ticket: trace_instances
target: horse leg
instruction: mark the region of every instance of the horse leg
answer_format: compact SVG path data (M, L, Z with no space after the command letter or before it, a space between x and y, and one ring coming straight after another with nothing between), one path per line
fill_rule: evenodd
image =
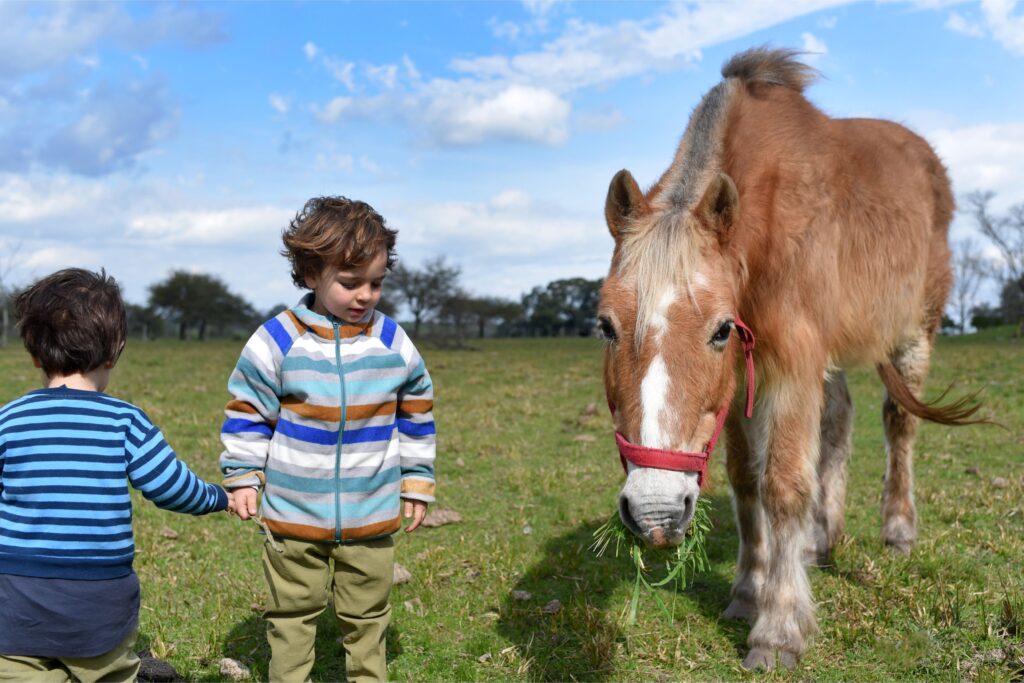
M765 465L761 482L761 499L768 527L768 569L764 584L758 594L757 616L748 639L750 650L742 665L748 669L760 668L773 669L777 653L781 664L788 669L795 667L816 627L813 602L806 570L802 560L818 485L817 465L823 395L820 390L823 365L818 372L800 377L788 377L778 386L765 392L758 408L772 415Z
M908 553L916 540L916 511L913 498L913 445L920 420L909 413L890 397L886 391L882 411L887 450L887 464L882 499L882 537L885 545L901 553ZM932 344L929 336L923 332L919 336L900 345L889 358L909 389L919 396L928 369Z
M852 448L853 407L844 372L839 371L829 376L824 385L825 404L822 414L820 430L820 453L818 465L819 494L815 502L811 537L805 552L805 559L808 563L823 567L829 565L831 550L843 534L848 461Z
M736 577L731 590L731 601L722 616L728 619L748 619L752 624L756 616L757 597L765 578L767 558L764 511L759 496L759 472L764 458L757 459L750 446L750 437L744 431L733 410L727 423L727 447L726 468L733 491L734 510L739 534L739 546Z

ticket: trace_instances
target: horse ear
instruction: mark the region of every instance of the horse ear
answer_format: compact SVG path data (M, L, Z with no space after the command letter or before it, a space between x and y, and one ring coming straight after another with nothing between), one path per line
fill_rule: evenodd
M610 184L606 200L605 211L606 221L612 237L617 241L630 218L646 208L646 200L637 183L629 171L622 169L614 176Z
M705 227L716 234L720 242L725 242L728 238L732 227L738 218L739 208L739 199L738 192L731 178L723 173L717 173L708 185L704 194L693 210L694 214L701 220Z

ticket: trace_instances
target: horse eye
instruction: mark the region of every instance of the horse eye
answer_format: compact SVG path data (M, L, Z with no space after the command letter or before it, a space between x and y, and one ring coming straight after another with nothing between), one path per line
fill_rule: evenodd
M612 342L616 342L618 338L617 334L613 325L609 318L602 316L598 318L596 329L597 335L606 341Z
M733 325L732 321L728 321L721 324L711 339L710 344L715 347L721 348L726 344L731 333Z

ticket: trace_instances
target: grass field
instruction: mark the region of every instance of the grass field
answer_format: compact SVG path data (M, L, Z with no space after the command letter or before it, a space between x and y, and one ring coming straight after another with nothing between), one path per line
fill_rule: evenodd
M881 384L871 370L858 370L848 375L857 413L847 512L847 536L836 550L834 569L810 571L821 630L797 671L752 675L739 669L749 626L720 619L732 579L737 541L722 463L724 448L713 457L711 568L679 596L663 593L675 613L672 624L646 595L637 625L627 626L623 614L632 593L632 565L626 557L595 557L589 549L593 531L611 515L622 476L604 407L599 343L590 339L488 340L477 351L423 351L437 388L439 506L461 512L463 523L398 535L397 557L414 578L391 594L394 613L388 644L392 680L815 680L822 681L933 680L1022 681L1024 675L1024 344L1003 331L939 341L928 396L956 380L955 394L982 388L985 414L1007 427L921 428L915 464L920 541L909 557L888 555L879 540L879 503L885 458L880 416ZM259 609L263 597L258 527L222 513L196 519L165 512L136 497L137 570L143 589L140 645L170 662L189 680L220 680L217 661L226 655L248 664L256 678L265 679L268 656ZM115 373L109 393L141 405L184 459L201 475L216 481L226 377L236 359L241 342L188 343L131 341ZM37 374L20 347L0 348L0 404L38 386ZM337 628L325 614L320 623L314 680L342 680L344 668ZM601 408L595 416L582 415L590 402ZM528 591L528 600L513 600L512 591ZM562 609L544 611L553 599Z

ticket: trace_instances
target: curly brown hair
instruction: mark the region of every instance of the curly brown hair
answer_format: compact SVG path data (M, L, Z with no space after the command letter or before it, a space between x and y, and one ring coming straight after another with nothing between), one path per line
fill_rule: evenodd
M306 277L319 275L329 265L341 268L360 267L370 262L383 250L387 255L387 269L391 269L395 261L395 246L397 231L387 228L384 218L367 203L338 196L310 198L282 235L285 248L281 253L292 263L292 280L298 288L307 288Z
M67 375L89 372L108 362L116 362L123 348L127 333L127 315L117 282L102 270L98 273L78 268L71 268L56 272L38 281L16 297L15 308L17 328L26 348L48 376Z

